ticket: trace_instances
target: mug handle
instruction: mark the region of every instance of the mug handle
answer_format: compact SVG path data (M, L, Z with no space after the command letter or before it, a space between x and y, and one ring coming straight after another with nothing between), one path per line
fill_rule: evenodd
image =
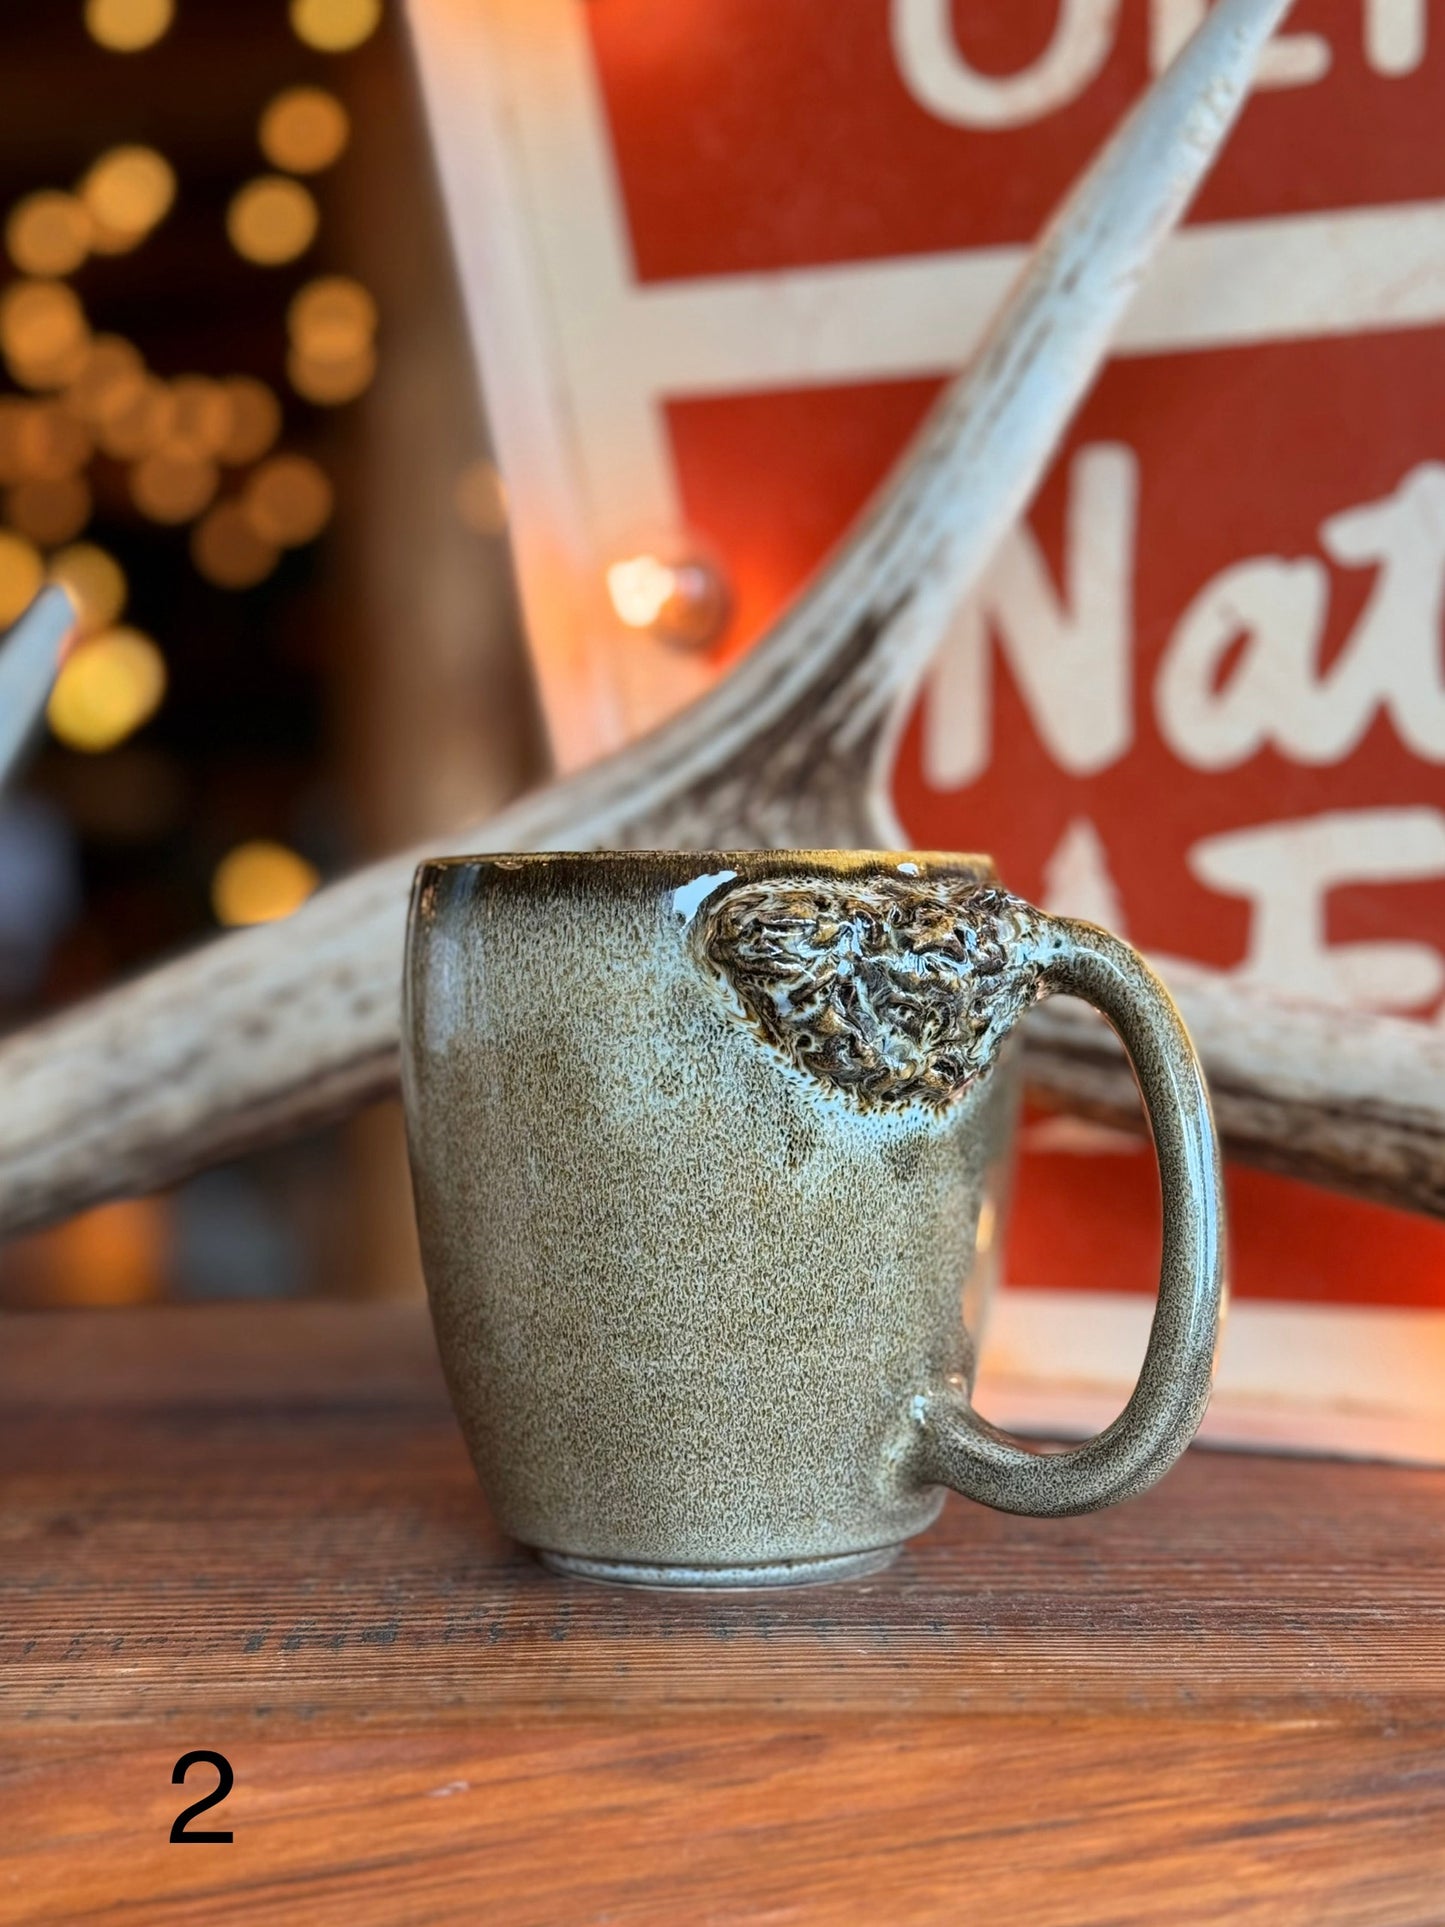
M1107 1429L1081 1445L1058 1452L1033 1451L980 1418L965 1391L946 1386L921 1394L914 1402L918 1470L925 1483L941 1484L994 1508L1019 1514L1061 1516L1092 1511L1141 1492L1166 1472L1193 1438L1207 1407L1224 1294L1223 1217L1219 1147L1209 1097L1193 1044L1164 985L1135 950L1096 926L1068 919L1040 917L1041 993L1081 996L1105 1016L1125 1046L1143 1100L1161 1175L1163 1230L1160 1282L1150 1339L1137 1384L1123 1412Z

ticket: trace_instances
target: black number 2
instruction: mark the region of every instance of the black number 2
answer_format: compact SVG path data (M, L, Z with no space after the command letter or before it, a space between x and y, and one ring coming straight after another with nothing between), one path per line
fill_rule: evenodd
M181 1812L173 1823L169 1837L170 1843L232 1843L232 1831L210 1830L188 1831L188 1823L225 1799L234 1786L234 1771L226 1757L213 1750L199 1749L187 1752L178 1759L173 1769L172 1782L183 1785L192 1766L203 1763L214 1767L219 1777L216 1788Z

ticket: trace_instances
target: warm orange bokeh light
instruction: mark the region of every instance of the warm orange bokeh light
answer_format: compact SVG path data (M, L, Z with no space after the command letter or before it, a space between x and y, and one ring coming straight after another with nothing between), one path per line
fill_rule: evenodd
M345 107L335 96L318 87L297 86L278 94L264 110L258 129L259 144L267 160L275 167L288 172L306 174L321 171L335 162L346 148L351 127Z
M298 257L312 244L320 222L316 202L307 189L298 182L279 175L259 177L243 186L233 198L227 213L227 231L233 246L244 258L258 265L281 265Z
M69 275L83 263L90 248L91 225L87 210L75 196L58 190L40 190L25 197L12 208L5 225L5 245L16 268L24 275L50 277Z
M108 552L89 542L71 544L51 556L48 572L50 579L66 586L77 609L79 633L90 635L117 622L124 609L128 592L126 577L118 562Z
M255 529L264 539L283 547L297 546L313 540L325 526L332 512L333 492L327 476L315 462L301 455L281 455L266 461L253 473L243 498L245 510Z
M138 52L154 44L167 32L173 22L175 11L174 0L85 0L84 19L87 32L101 46L112 52Z
M294 913L314 892L320 884L319 872L299 854L276 842L260 839L243 844L229 853L218 866L212 882L212 903L219 923L233 927L279 920Z
M259 533L241 502L232 500L216 504L196 526L191 537L191 554L197 570L216 586L233 590L254 586L273 572L280 558L280 548Z

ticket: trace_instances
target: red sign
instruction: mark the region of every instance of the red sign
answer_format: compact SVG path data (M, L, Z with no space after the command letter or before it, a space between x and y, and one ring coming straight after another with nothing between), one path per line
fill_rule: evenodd
M918 846L991 849L1019 892L1108 921L1150 952L1242 974L1310 998L1439 1017L1445 973L1445 30L1430 36L1425 0L1302 0L1267 58L1260 89L1195 211L1176 277L1088 402L1032 512L949 639L900 747L894 803ZM657 291L700 278L765 275L986 251L1024 243L1198 12L1193 0L897 0L845 7L823 0L594 0L588 14L637 282ZM754 637L846 528L907 441L942 379L919 374L664 396L664 416L684 514L725 556L738 594L732 648ZM1254 1174L1232 1175L1237 1286L1244 1295L1445 1307L1445 1228ZM1044 1131L1026 1159L1010 1275L1021 1284L1154 1288L1153 1175L1144 1157ZM1202 323L1189 300L1194 261L1212 307Z

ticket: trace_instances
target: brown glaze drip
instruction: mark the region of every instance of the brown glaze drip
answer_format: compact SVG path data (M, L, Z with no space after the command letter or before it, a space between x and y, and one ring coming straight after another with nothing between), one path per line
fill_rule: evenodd
M1042 959L1036 917L1028 905L1001 890L957 879L881 875L859 879L785 878L741 884L710 900L695 925L695 942L706 965L735 991L752 1023L794 1066L867 1107L947 1106L991 1066L1007 1033L1038 995Z

